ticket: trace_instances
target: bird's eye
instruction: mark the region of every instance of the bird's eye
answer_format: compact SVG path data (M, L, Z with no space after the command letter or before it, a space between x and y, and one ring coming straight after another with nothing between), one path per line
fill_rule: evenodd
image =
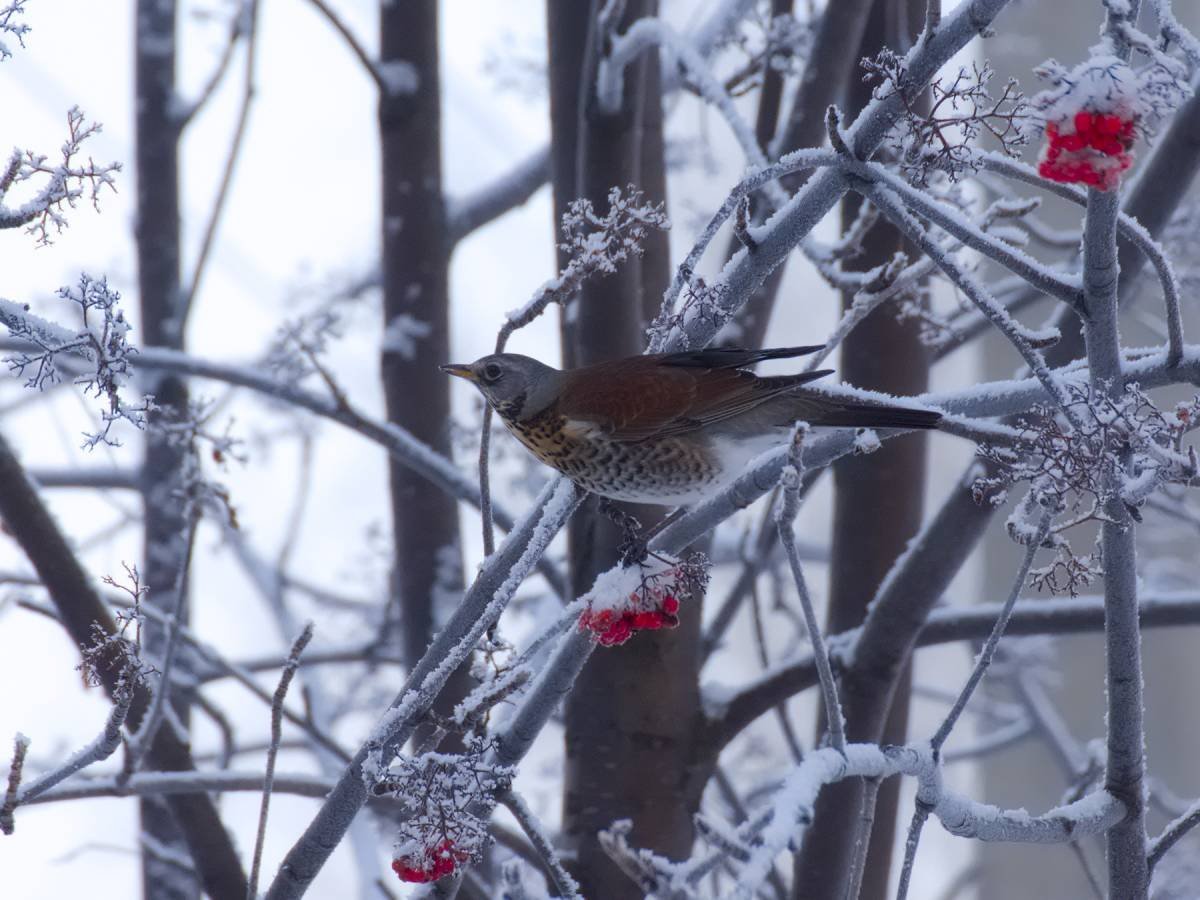
M483 370L483 376L486 381L491 382L499 381L503 373L501 366L495 363L488 363Z

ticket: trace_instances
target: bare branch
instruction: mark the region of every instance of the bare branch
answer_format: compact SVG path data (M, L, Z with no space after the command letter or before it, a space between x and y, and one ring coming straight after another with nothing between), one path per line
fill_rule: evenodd
M282 671L271 704L271 729L256 838L246 900L255 900L256 896L270 800L275 774L275 765L282 733L282 720L283 704L292 679L300 663L300 658L313 635L313 624L310 620L293 644Z

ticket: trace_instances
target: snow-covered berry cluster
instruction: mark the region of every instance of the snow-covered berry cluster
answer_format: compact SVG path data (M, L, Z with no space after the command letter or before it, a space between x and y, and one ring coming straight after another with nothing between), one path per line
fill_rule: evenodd
M1055 182L1078 183L1106 191L1117 187L1121 174L1132 166L1133 158L1131 150L1136 136L1137 122L1132 116L1115 113L1091 112L1081 110L1064 122L1048 121L1045 127L1046 144L1041 155L1038 171L1041 176Z
M471 854L456 847L455 842L448 838L432 847L423 848L411 854L394 859L392 865L392 869L402 881L413 883L426 883L435 881L453 873L457 867L471 860Z
M630 608L622 610L607 609L586 611L580 616L579 627L594 632L597 636L597 640L603 647L623 644L637 631L677 627L679 623L678 617L679 601L674 595L666 594L660 597L651 591L648 596L636 592L629 595Z
M403 882L428 883L449 876L462 867L480 858L490 843L487 817L480 812L492 809L496 794L511 785L512 769L495 765L490 756L493 745L483 738L474 738L462 753L450 754L432 752L409 758L399 758L394 768L382 773L370 788L375 796L391 796L400 808L402 819L398 827L393 852L392 869Z
M1171 114L1190 93L1186 65L1153 49L1148 41L1142 49L1151 56L1150 62L1136 69L1113 54L1102 52L1107 45L1095 48L1092 55L1071 70L1051 59L1038 68L1037 73L1053 85L1033 99L1044 125L1046 142L1039 163L1039 173L1045 178L1059 182L1082 184L1106 191L1115 189L1133 161L1131 149L1137 139L1150 137L1159 123Z
M698 554L683 561L652 555L643 563L627 566L602 574L586 597L589 606L579 618L579 629L591 631L602 646L615 646L625 643L635 632L677 627L679 623L678 614L682 600L699 598L707 582L707 562Z

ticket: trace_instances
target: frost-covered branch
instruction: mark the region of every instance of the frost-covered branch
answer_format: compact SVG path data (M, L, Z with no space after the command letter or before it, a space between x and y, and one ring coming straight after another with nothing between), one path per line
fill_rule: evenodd
M828 724L830 745L841 752L845 749L846 742L843 717L837 690L821 630L806 584L795 540L793 522L799 509L803 441L808 429L802 424L797 428L789 450L789 459L780 476L781 498L775 517L780 539L788 559L799 598L817 667L823 698L825 718Z
M85 197L98 209L102 192L106 187L115 191L114 174L122 169L120 163L98 165L89 157L86 163L77 162L83 143L102 130L98 123L86 123L84 113L76 106L67 112L68 137L61 147L61 160L52 164L48 157L29 151L14 150L8 163L0 174L0 230L28 225L27 231L35 237L37 245L51 244L50 228L60 233L67 225L65 208L73 208ZM14 207L4 205L4 199L12 187L36 179L44 182L33 198ZM0 44L0 59L4 52Z
M309 621L294 642L282 670L271 704L270 740L267 753L262 795L247 896L248 900L257 898L257 888L263 847L266 834L266 824L275 775L275 765L282 734L283 705L290 684L300 663L300 657L313 636L313 623Z
M29 25L15 20L17 16L24 14L24 7L27 0L9 0L0 10L0 35L9 35L15 38L23 49L25 45L24 39L31 29ZM0 41L0 62L10 58L12 54L5 42Z
M891 191L910 209L925 218L970 249L976 250L1024 279L1039 290L1061 300L1077 310L1080 306L1082 295L1077 279L1051 270L1026 253L986 233L948 205L930 199L928 192L916 190L879 164L869 163L854 166L852 171Z
M1143 897L1148 889L1149 877L1145 847L1143 698L1134 523L1120 493L1120 478L1129 461L1130 451L1118 452L1114 461L1105 467L1106 497L1101 539L1104 568L1106 621L1107 749L1106 789L1122 800L1127 814L1108 834L1109 890L1116 896ZM1114 193L1089 190L1084 242L1084 283L1087 312L1085 325L1091 385L1118 399L1126 386L1117 323L1117 251L1118 199Z
M602 109L611 114L619 109L624 88L624 70L646 50L661 46L674 56L706 102L715 107L727 122L750 166L760 168L767 166L768 162L750 126L743 118L723 85L717 80L696 48L658 18L643 18L635 22L622 34L613 37L610 52L599 61L596 77L597 101ZM776 207L787 201L787 193L774 181L767 181L764 187Z
M794 248L798 246L849 188L841 172L831 169L817 174L780 209L754 236L759 245L753 254L745 250L735 255L709 290L713 302L702 308L682 312L664 349L704 346ZM913 85L925 83L960 49L981 31L986 29L1008 0L968 0L943 20L934 33L923 35L906 58L908 75ZM856 158L866 159L879 147L903 106L896 95L872 101L844 134Z
M69 777L95 763L109 758L121 745L122 729L134 697L131 684L129 689L121 692L117 695L100 735L58 767L40 776L20 790L13 793L11 804L6 801L4 810L0 812L0 829L6 834L12 834L12 813L17 806L33 802L38 797ZM4 827L6 813L8 828Z
M304 834L290 850L266 895L273 899L300 896L333 851L367 798L369 782L390 763L428 710L448 678L472 651L480 637L496 620L546 547L582 500L582 494L563 479L557 479L545 488L532 508L495 554L488 558L462 602L408 678L406 683L378 724L374 733L355 755Z
M71 358L85 360L89 365L86 371L76 376L75 383L107 401L108 409L101 414L102 426L99 432L88 437L85 446L91 447L99 443L112 443L108 437L111 427L122 418L139 428L144 425L148 402L132 407L122 398L121 391L129 382L137 349L128 343L130 327L118 305L121 294L109 288L106 278L97 280L83 273L76 288L64 287L57 291L59 298L79 307L81 328L74 332L34 315L22 304L0 299L0 321L12 336L32 345L30 349L21 349L5 360L11 371L26 378L25 387L40 391L61 380L63 363Z
M1068 404L1068 398L1042 358L1031 344L1027 333L990 294L980 281L941 249L912 215L905 210L899 198L891 189L876 186L865 189L865 194L904 235L930 257L947 276L1010 341L1050 396L1064 409Z
M1159 279L1163 292L1169 340L1170 356L1173 361L1179 361L1184 343L1178 280L1173 267L1162 246L1154 240L1137 219L1123 213L1118 216L1117 228L1119 235L1129 241L1149 259ZM1082 206L1087 203L1087 192L1074 186L1047 181L1039 176L1034 169L1020 162L994 154L985 154L983 161L988 170L1035 186Z
M509 810L525 832L544 865L559 896L564 900L580 900L579 886L563 866L548 837L542 829L528 806L520 795L510 789L499 794L499 802Z
M929 742L934 759L940 759L943 746L990 665L1010 620L1014 607L1027 580L1036 554L1049 532L1053 509L1046 509L1043 514L1037 533L1029 540L1023 560L1008 598L1005 602L966 682L956 698L949 712ZM936 809L935 800L928 795L923 785L916 798L914 811L906 841L904 858L901 869L897 899L904 900L907 894L922 828L930 813Z
M805 830L813 825L812 812L818 795L825 786L849 778L881 779L903 774L918 779L921 797L946 830L955 835L986 841L1047 844L1072 842L1088 835L1102 834L1126 813L1120 800L1104 791L1097 791L1077 801L1033 817L1023 810L1004 810L972 800L945 787L939 762L928 745L880 747L874 744L850 744L843 753L830 747L811 752L787 777L763 815L755 821L757 828L747 832L749 852L742 860L729 857L737 872L737 885L733 897L751 900L779 855L796 843ZM690 863L661 865L651 892L658 896L673 896L672 891L687 891ZM730 829L740 834L744 829Z

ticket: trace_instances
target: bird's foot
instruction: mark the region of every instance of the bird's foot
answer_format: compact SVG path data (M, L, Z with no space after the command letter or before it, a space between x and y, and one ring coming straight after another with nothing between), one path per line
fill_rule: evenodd
M599 508L621 531L622 538L618 548L621 565L626 566L643 564L649 555L647 540L639 520L608 498L600 497Z

